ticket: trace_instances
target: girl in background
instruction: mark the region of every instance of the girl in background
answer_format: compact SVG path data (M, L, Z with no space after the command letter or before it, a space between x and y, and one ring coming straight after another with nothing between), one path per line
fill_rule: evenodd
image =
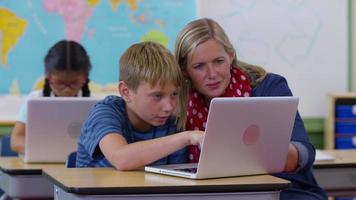
M25 139L25 130L27 114L27 101L32 98L39 97L90 97L90 91L88 86L89 80L89 74L91 69L91 65L89 57L83 46L76 42L72 41L62 40L53 45L49 50L44 60L45 68L45 82L43 90L38 90L31 92L25 100L19 112L15 125L11 134L11 149L18 153L24 153Z

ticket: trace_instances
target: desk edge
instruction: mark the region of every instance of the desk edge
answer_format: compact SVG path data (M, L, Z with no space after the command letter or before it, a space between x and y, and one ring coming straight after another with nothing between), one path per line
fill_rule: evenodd
M287 188L290 186L290 182L282 183L274 184L276 183L266 184L261 184L231 185L207 185L201 186L197 185L175 186L154 186L134 187L136 186L128 187L108 187L104 188L82 187L68 187L63 184L55 179L44 171L43 170L43 175L56 185L66 192L69 193L81 195L112 195L135 194L165 194L202 193L225 192L252 192L275 191L279 191Z

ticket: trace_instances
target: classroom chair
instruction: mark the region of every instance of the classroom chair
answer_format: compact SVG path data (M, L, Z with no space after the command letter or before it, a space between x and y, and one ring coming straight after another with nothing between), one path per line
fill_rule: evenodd
M74 152L72 152L68 155L67 159L66 164L65 164L67 168L75 168L76 166L76 154L78 153Z
M11 150L10 145L10 141L11 137L8 135L7 135L0 138L0 156L7 157L13 156L17 156L17 153ZM0 200L11 200L11 198L5 194L1 189L0 191Z
M17 153L11 150L10 143L10 139L12 138L8 135L1 137L0 140L0 156L7 157L13 156L17 156Z
M12 200L12 198L11 198L5 194L3 194L0 196L0 200Z

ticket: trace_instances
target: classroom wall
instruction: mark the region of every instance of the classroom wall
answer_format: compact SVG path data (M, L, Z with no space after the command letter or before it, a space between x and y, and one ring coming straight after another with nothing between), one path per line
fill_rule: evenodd
M335 92L347 92L349 85L348 42L348 19L349 1L343 0L280 1L268 0L262 1L222 0L217 3L213 0L200 0L198 6L199 16L212 18L218 21L224 28L235 48L238 59L248 63L260 65L268 71L282 75L287 78L289 86L295 96L300 97L299 108L301 116L311 118L321 118L326 116L327 94Z
M86 23L88 31L78 33L79 39L87 49L92 61L93 67L90 79L93 85L93 92L112 89L116 90L117 74L117 61L119 56L130 44L145 39L157 39L167 42L167 46L172 50L177 32L189 21L196 17L211 17L219 21L230 36L240 59L247 62L263 66L268 71L280 74L286 77L294 94L301 98L299 110L303 117L320 118L326 116L326 93L347 90L349 69L348 60L348 34L347 0L278 1L268 0L264 1L222 0L218 2L213 0L190 0L168 1L159 4L155 1L139 2L137 11L130 10L124 2L114 10L111 10L109 2L101 2L90 8L91 16ZM26 4L17 4L9 0L0 2L0 10L11 12L27 23L27 28L12 50L7 53L6 65L0 62L0 94L25 94L34 88L38 89L43 77L43 56L54 41L65 36L67 29L63 27L63 17L56 12L51 12L40 2L33 2L31 12ZM47 29L46 33L40 31L30 12L41 16L42 26ZM141 15L143 21L130 22L132 14ZM29 57L28 46L35 47ZM178 13L188 17L176 19ZM166 34L165 38L157 32ZM151 9L156 12L145 12ZM157 19L160 23L154 23ZM153 37L143 37L149 35Z
M355 38L356 30L356 13L355 15L356 9L356 3L354 0L350 0L349 2L350 6L349 16L350 22L349 21L350 29L349 33L350 33L349 39L351 44L349 48L350 60L349 60L351 68L349 77L351 81L351 91L356 91L356 61L356 53L355 49L356 45L356 36Z
M352 44L348 47L349 49L349 60L348 58L349 63L348 78L347 82L349 82L349 89L353 91L356 91L356 79L352 77L356 77L356 51L354 50L356 46L356 40L353 35L356 34L356 14L351 14L356 12L356 2L352 0L348 0L349 12L350 17L349 15L350 22L348 23L350 27L348 39L351 43ZM304 115L305 124L308 131L313 141L316 141L313 143L318 143L317 147L318 146L322 146L323 128L324 119L322 116L318 117L305 117ZM9 132L9 128L5 130L0 132ZM337 52L338 50L337 49L333 49L333 51ZM327 98L326 95L323 99L325 100ZM105 6L105 4L101 4L100 6ZM335 68L339 67L341 66L335 66ZM110 12L111 14L115 12ZM116 62L118 60L115 60L115 64ZM7 66L10 67L12 66ZM0 76L1 78L1 73Z

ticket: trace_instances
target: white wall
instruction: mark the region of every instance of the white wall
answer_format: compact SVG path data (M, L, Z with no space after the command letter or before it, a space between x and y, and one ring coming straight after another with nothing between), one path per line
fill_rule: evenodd
M235 0L198 0L199 17L209 17L218 21L226 31L235 47L239 59L248 63L260 65L270 72L280 74L286 77L294 95L300 97L299 111L303 117L322 117L326 116L327 94L335 92L345 92L348 88L348 73L349 68L348 59L349 40L348 35L348 0L320 0L298 1L270 0L257 1Z

